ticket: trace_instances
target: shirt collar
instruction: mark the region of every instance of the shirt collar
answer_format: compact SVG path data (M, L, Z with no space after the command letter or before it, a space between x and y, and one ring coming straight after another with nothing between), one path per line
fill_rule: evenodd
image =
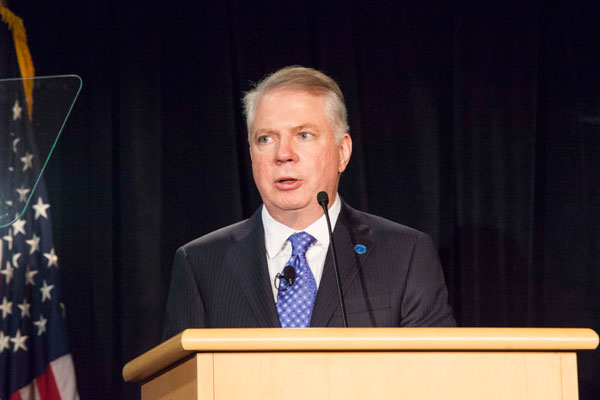
M288 237L297 231L281 223L273 218L263 204L261 215L265 234L265 244L268 258L272 258L285 248ZM303 230L317 239L314 245L329 247L329 236L325 214L312 224ZM328 210L332 227L334 230L341 208L341 202L339 194L336 194L336 199L330 209Z

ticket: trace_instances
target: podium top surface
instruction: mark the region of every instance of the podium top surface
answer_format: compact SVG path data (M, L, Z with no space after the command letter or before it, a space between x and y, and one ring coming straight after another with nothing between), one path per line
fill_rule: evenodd
M271 328L254 328L252 329L191 329L185 330L126 364L123 370L124 381L140 381L148 378L178 361L195 353L234 352L306 351L570 351L596 349L599 341L598 335L591 329L567 328L313 328L293 329Z

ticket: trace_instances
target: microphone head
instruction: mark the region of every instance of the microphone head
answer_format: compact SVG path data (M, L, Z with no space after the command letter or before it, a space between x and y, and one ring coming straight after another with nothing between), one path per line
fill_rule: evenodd
M317 195L317 200L319 204L323 207L325 207L327 206L329 201L328 194L324 191L320 191Z
M289 286L293 285L294 282L296 277L296 271L294 267L290 265L286 265L283 270L283 274L282 278L285 279L288 285Z

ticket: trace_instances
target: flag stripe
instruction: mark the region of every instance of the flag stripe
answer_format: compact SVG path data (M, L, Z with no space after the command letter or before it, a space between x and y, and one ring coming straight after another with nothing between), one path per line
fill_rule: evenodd
M60 394L57 387L52 369L51 364L48 364L45 372L39 377L35 380L36 386L41 398L45 400L60 400Z
M9 400L22 400L22 398L19 391L17 392L16 392L10 395L10 396Z
M34 383L34 381L26 386L14 394L16 394L20 395L19 399L26 400L41 400L41 398L38 390Z
M60 357L50 363L51 368L54 374L54 377L61 399L78 400L79 398L77 390L75 377L74 374L74 367L71 354L67 354Z

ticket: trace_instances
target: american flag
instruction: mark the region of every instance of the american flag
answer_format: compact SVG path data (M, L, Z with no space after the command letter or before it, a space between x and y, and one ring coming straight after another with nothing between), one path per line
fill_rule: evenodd
M58 258L53 243L50 219L50 207L44 182L40 179L34 189L42 160L38 160L30 122L28 118L23 92L3 90L0 81L0 159L0 168L5 168L0 174L0 185L5 187L5 197L0 200L5 203L0 209L10 213L10 218L16 218L28 200L29 208L12 226L0 228L0 400L11 399L78 399L73 363L67 342L64 305L60 301Z

